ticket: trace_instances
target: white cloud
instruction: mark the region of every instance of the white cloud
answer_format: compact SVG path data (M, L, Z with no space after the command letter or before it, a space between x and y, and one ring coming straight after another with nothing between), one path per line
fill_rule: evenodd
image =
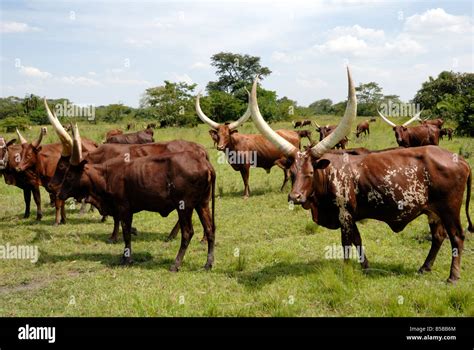
M134 47L139 48L149 47L153 44L152 40L145 39L141 39L127 38L125 41L126 44Z
M209 69L211 65L198 61L194 63L190 66L190 69Z
M473 25L470 18L466 16L459 16L448 14L441 8L437 8L428 10L421 14L416 14L407 18L405 23L404 30L410 33L432 35L438 33L450 33L459 34L468 33L473 31Z
M150 81L139 79L132 79L113 77L115 78L110 78L105 80L106 84L121 85L131 86L134 85L151 85Z
M59 81L66 84L71 85L85 86L87 87L96 86L101 85L99 84L101 83L96 80L89 78L81 76L65 76L58 78Z
M39 69L35 67L29 66L21 66L19 69L20 74L28 77L45 79L46 78L51 77L51 74L48 72L42 71Z
M332 53L360 55L364 55L365 52L367 52L368 47L367 43L363 40L351 35L344 35L337 38L328 40L324 44L315 46L316 50L322 53Z
M332 29L329 33L329 37L336 38L342 36L348 35L371 40L380 40L385 38L385 34L383 30L376 29L370 28L362 27L358 25L354 25L349 27L345 26L338 26Z
M286 52L278 51L274 51L271 56L272 61L280 62L285 63L293 63L302 59L301 55L297 54L291 54Z
M319 78L309 77L301 77L296 79L296 83L300 86L304 88L311 89L317 89L324 88L328 86L327 82Z
M31 26L26 23L20 22L9 21L5 22L1 22L0 25L0 33L22 33L26 32L39 31L40 29L36 27Z

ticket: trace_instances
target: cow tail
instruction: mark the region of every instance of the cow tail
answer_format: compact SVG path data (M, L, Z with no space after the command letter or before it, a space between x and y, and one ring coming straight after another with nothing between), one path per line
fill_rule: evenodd
M468 222L468 228L467 228L469 232L474 232L474 228L469 214L469 206L471 193L472 173L471 169L469 169L469 175L467 181L467 193L465 209Z

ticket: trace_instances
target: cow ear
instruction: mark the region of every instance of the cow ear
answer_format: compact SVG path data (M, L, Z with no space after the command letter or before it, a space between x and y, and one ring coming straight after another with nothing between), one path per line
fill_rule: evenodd
M79 164L79 166L81 169L85 167L84 166L88 163L86 159L83 159Z
M322 159L318 160L314 167L314 169L324 169L329 166L330 162L328 159Z
M209 133L211 137L214 141L218 141L218 134L216 130L212 129L208 131L210 132Z
M234 129L235 130L231 130L230 133L231 134L238 133L238 130Z
M407 128L408 127L404 126L402 127L405 132L407 129Z
M14 139L10 140L8 143L7 141L6 147L8 147L16 142L16 139Z
M33 148L34 152L38 153L39 152L40 152L42 148L41 144L40 146L34 147Z

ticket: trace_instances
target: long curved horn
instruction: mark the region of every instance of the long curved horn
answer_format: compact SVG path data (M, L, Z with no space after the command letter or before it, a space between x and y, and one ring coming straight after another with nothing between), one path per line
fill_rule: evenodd
M419 112L409 120L403 124L401 125L405 127L416 120L420 120L421 122L420 114L421 116L422 111Z
M44 103L47 113L49 121L55 130L62 144L62 149L61 156L70 156L72 151L73 142L72 139L61 124L59 120L54 113L52 113L48 105L46 98L44 98Z
M287 156L291 156L295 155L298 150L296 147L278 134L266 123L261 114L259 110L257 98L257 89L258 77L256 77L253 84L250 99L250 105L252 118L254 123L259 131L281 151Z
M39 147L40 143L41 144L44 134L45 136L47 132L47 128L46 127L42 127L38 139L32 142L32 146L35 148Z
M330 150L350 133L352 124L356 120L357 112L357 100L354 85L349 67L347 67L348 89L348 99L346 109L344 115L342 119L334 131L313 147L311 149L312 154L317 157L321 157L322 155Z
M72 127L73 137L73 142L72 151L70 159L70 164L74 166L75 166L79 165L82 159L82 144L77 123Z
M214 129L216 129L219 127L219 123L217 123L215 122L205 115L201 109L200 104L200 99L201 93L200 91L196 97L195 107L196 111L196 112L198 116L202 121L210 126Z
M378 109L377 111L378 113L381 118L388 124L393 127L396 127L396 124L387 119Z
M230 130L233 130L237 128L246 121L247 121L250 116L251 116L250 99L250 95L248 91L246 90L247 92L249 101L247 109L242 117L241 116L238 120L231 123L228 126Z
M18 136L19 140L21 144L25 144L29 142L21 135L21 134L18 129L19 128L16 128L16 132Z
M315 120L314 123L319 130L321 127Z

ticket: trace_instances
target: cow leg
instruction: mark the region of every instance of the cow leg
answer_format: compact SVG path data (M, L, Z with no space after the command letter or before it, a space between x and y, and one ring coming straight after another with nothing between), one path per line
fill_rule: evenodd
M341 227L341 241L343 250L344 262L347 264L350 258L352 239L352 233L351 233L349 228L345 227Z
M30 212L31 194L31 189L29 188L25 189L23 189L23 193L25 205L25 209L24 216L25 219L29 217L30 216Z
M179 210L178 213L182 236L181 237L181 245L174 263L170 268L170 272L177 272L180 267L186 251L188 247L194 233L192 222L192 213L193 209L186 209L184 210Z
M207 271L211 269L214 261L214 254L215 234L212 222L212 217L210 209L207 202L204 207L197 207L196 210L200 219L204 232L204 236L200 243L204 243L207 238L208 246L208 250L207 261L204 267Z
M287 169L283 163L283 161L284 160L280 159L273 163L283 170L284 174L284 180L282 185L280 189L280 191L284 191L283 190L285 186L288 181L290 172L289 173L289 169Z
M180 228L179 223L179 219L178 222L177 222L168 236L165 241L168 241L166 242L173 240L177 235Z
M33 197L34 200L37 208L37 213L36 220L39 221L41 220L43 216L42 211L41 197L40 190L38 187L33 187L32 191Z
M110 243L117 243L118 241L118 235L119 231L120 221L118 216L115 216L113 217L114 223L113 231L111 235L108 239L107 242Z
M62 224L66 224L66 216L65 205L65 201L62 201L61 199L60 203L61 219L60 223Z
M354 222L352 229L353 236L352 237L352 242L356 248L361 266L364 270L369 268L369 263L367 258L365 252L362 242L361 236L357 226Z
M54 226L58 226L61 222L62 217L61 216L61 210L62 210L61 206L62 202L59 198L55 198L54 203L55 201L54 207L55 205L55 219Z
M431 268L435 260L439 250L447 234L442 222L438 218L438 222L431 222L429 224L432 237L432 242L430 250L426 259L424 263L420 268L418 272L422 273L431 271Z
M124 265L130 265L133 261L131 255L132 257L131 240L131 232L133 216L131 215L127 215L121 220L122 224L122 230L125 246L123 255L121 259L121 264Z
M246 199L250 196L249 183L248 185L249 175L249 166L245 165L244 167L240 169L240 171L244 184L244 193L243 198Z
M465 235L460 222L459 212L457 218L455 215L451 215L451 213L443 213L447 215L443 219L443 223L445 227L451 243L452 251L452 261L450 271L450 275L448 279L448 283L455 283L460 277L460 270L461 256L464 244Z
M105 223L107 219L107 215L103 215L101 219L102 224L104 221Z

